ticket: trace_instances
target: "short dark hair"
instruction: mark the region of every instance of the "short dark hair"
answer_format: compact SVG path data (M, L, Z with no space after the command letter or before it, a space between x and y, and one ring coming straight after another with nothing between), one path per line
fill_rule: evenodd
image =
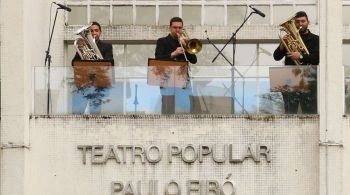
M305 11L300 11L295 14L295 18L306 17L306 18L308 21L308 17Z
M170 26L171 26L173 22L181 22L183 25L183 20L179 17L175 17L171 18L170 22Z
M90 23L92 24L90 25L97 25L100 31L102 31L101 26L98 22L94 21Z

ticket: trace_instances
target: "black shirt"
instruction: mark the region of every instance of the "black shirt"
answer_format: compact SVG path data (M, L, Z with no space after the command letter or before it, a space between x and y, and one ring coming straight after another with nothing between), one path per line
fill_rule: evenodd
M174 39L170 34L168 36L160 38L157 41L156 49L155 53L155 57L156 59L175 60L184 61L186 60L184 55L179 55L173 58L171 57L171 53L177 49L179 47L181 47L179 42L178 39ZM196 55L187 53L186 51L186 55L190 63L194 64L197 62L197 58Z
M308 33L304 34L301 34L301 37L310 54L309 55L305 54L303 54L303 58L299 61L304 65L308 64L313 65L318 65L319 63L319 36L312 33L308 30ZM287 51L283 46L283 50L280 50L278 45L278 47L274 52L274 59L277 61L281 60L284 56L285 58L285 65L295 65L294 61L290 58L285 55L287 55Z

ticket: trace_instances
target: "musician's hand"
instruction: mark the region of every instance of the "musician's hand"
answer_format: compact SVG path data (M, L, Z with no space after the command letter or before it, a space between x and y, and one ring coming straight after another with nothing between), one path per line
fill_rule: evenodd
M292 60L296 60L300 59L301 54L298 52L288 52L287 55L287 57L291 58Z
M91 57L91 54L87 53L83 52L85 53L82 53L83 59L91 59L92 55Z
M184 54L184 49L182 47L178 47L176 50L171 53L171 57L174 57L179 55Z

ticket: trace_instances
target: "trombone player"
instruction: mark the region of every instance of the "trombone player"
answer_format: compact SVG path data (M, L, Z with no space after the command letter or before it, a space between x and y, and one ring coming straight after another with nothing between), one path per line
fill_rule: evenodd
M197 58L195 54L191 54L186 51L184 47L185 43L185 41L182 37L181 35L183 30L183 20L179 17L174 17L170 20L170 24L169 28L170 32L168 36L160 38L157 40L155 55L156 59L174 60L185 61L187 57L187 59L190 63L194 64L197 62Z
M296 27L299 32L300 36L305 47L307 52L302 52L297 50L287 51L286 44L281 42L274 52L273 56L276 61L278 61L285 57L284 65L319 65L319 36L312 33L310 31L308 28L310 22L307 15L305 11L300 11L295 14L294 18ZM303 114L317 114L317 76L314 81L309 83L310 87L308 92L282 92L284 102L285 114L296 114L298 111L298 106L300 102L300 104ZM286 37L281 37L281 40L285 38Z
M169 29L170 33L165 37L159 38L157 41L155 52L155 58L163 60L187 61L193 64L197 63L197 58L195 54L191 52L186 51L186 41L182 35L183 31L183 20L179 17L174 17L170 19ZM160 90L162 97L162 104L161 106L162 114L174 114L176 109L176 113L188 113L190 108L190 100L189 98L192 94L192 89L190 81L186 88L181 89L179 88L165 88L161 87ZM199 52L201 46L199 46L196 52Z

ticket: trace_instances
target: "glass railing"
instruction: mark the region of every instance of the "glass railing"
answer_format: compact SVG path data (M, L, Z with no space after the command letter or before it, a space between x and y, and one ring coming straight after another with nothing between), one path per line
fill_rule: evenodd
M345 112L346 114L350 114L350 65L344 65L345 84Z
M33 114L51 114L55 115L68 114L189 114L282 114L290 112L285 110L293 107L293 112L301 114L311 112L302 110L305 106L312 107L317 100L311 95L311 99L307 96L310 106L298 98L302 95L309 94L311 90L316 92L315 86L317 69L311 67L296 71L296 67L274 66L236 66L232 69L228 66L204 66L192 65L188 78L186 71L173 69L169 70L160 69L154 70L150 68L138 66L130 67L97 67L90 66L85 68L61 67L51 67L49 75L46 67L35 67L34 71ZM314 108L313 114L317 113L317 108ZM286 101L290 104L286 107ZM311 74L306 74L306 70Z

